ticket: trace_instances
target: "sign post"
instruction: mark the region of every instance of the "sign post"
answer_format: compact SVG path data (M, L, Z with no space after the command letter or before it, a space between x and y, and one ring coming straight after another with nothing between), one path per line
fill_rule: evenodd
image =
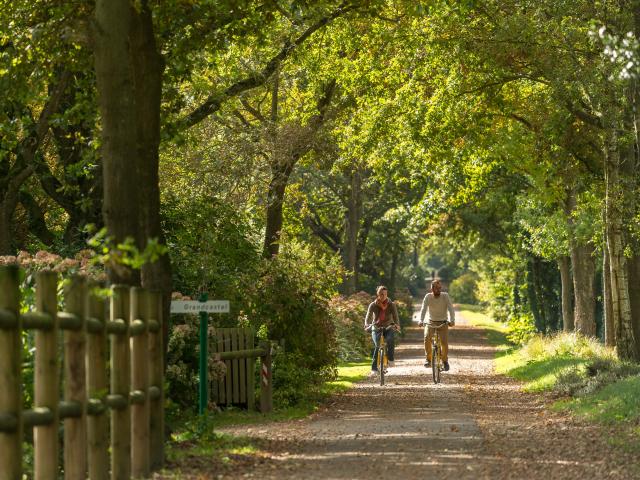
M198 412L202 416L207 409L208 401L208 370L207 366L208 356L208 313L203 310L199 312L200 322L200 329L199 333L200 347L199 370L199 407ZM199 299L200 302L205 303L208 299L208 293L202 293Z
M197 301L171 301L171 313L176 314L194 313L198 312L200 324L199 333L200 352L199 359L199 406L198 411L201 416L207 410L208 400L208 313L228 313L230 310L228 300L208 301L208 293L202 293Z

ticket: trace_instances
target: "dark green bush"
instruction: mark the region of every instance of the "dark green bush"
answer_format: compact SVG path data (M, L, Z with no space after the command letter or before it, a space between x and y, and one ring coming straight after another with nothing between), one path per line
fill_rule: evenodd
M273 357L272 367L274 392L273 397L274 405L278 408L285 408L294 406L304 402L318 398L321 384L336 377L336 367L328 366L314 371L304 366L308 359L300 353L289 353L279 348Z
M477 275L473 273L469 272L454 279L449 286L449 292L454 302L468 304L475 304L478 302L476 294L477 286Z
M363 328L364 320L368 306L372 299L372 296L364 292L360 292L348 297L341 296L337 296L332 299L329 305L329 312L334 324L336 331L336 336L339 360L344 361L354 361L364 359L370 354L371 346L370 336Z

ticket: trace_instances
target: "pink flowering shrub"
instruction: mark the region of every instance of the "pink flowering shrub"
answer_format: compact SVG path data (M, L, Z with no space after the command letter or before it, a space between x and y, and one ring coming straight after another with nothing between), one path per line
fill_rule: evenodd
M53 253L41 250L32 255L28 252L21 250L17 256L0 256L0 265L17 265L25 270L28 274L32 274L38 271L45 270L51 270L63 274L73 274L77 273L86 275L99 280L105 280L105 275L104 270L94 262L95 252L92 250L86 249L78 252L74 258L65 258Z
M181 323L172 325L168 343L166 378L168 385L168 396L181 407L194 408L197 404L199 377L199 356L200 352L199 335L199 319L197 315L190 314L177 317ZM220 379L226 375L226 365L210 352L207 359L208 367L208 380ZM216 340L216 329L213 325L208 327L208 340L210 344ZM174 291L171 298L181 300L189 300L190 298Z

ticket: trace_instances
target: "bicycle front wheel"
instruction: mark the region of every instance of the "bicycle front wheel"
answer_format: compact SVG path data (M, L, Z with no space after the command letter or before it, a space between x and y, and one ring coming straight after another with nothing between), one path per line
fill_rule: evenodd
M435 384L440 383L440 352L437 344L432 347L432 354L431 363L433 380Z
M384 385L385 372L386 364L385 366L386 361L386 357L384 349L380 348L378 355L378 367L380 383L380 387Z

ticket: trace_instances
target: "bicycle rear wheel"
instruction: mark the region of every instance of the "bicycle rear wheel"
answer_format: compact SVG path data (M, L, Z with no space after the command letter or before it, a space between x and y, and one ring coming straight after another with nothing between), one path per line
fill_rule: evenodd
M431 363L433 380L435 384L440 383L440 352L437 344L433 346L432 351Z
M380 383L380 387L384 385L385 371L385 353L384 349L380 348L378 354L378 367Z

